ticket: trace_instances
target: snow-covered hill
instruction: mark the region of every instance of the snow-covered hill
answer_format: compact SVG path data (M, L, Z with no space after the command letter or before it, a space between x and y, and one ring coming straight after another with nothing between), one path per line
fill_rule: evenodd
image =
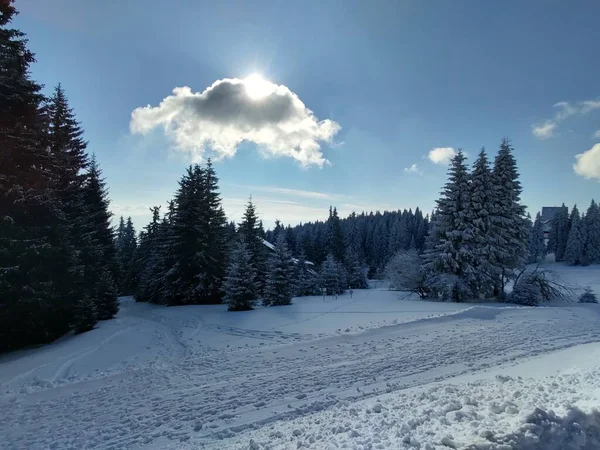
M0 433L3 437L0 447L9 449L84 448L278 448L492 448L592 448L597 417L590 412L600 404L600 306L572 304L540 308L423 302L381 289L370 289L334 298L315 297L295 299L295 305L230 314L223 306L162 307L134 302L124 297L118 319L101 323L97 329L83 335L68 337L44 347L0 356ZM596 268L557 268L575 285L600 288L600 271ZM580 447L552 447L544 440L567 441Z

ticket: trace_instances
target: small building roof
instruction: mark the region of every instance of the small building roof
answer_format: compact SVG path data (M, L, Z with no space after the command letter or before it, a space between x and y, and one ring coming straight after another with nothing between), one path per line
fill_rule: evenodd
M542 207L541 217L543 222L547 222L551 221L556 213L561 207L559 206L554 206L552 207Z

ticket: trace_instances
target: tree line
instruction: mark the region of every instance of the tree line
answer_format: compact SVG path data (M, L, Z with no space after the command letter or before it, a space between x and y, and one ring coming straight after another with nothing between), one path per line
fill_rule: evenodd
M600 211L596 202L592 200L585 214L579 212L577 205L572 208L570 213L564 203L556 212L551 222L547 248L547 253L554 253L556 262L565 262L570 265L587 265L600 263ZM539 213L534 223L534 230L540 229L541 217Z
M87 153L87 143L60 83L49 98L42 94L42 86L30 77L30 67L35 61L23 33L9 26L17 12L10 0L0 3L0 298L0 351L51 341L71 330L81 332L91 329L97 320L112 319L118 311L117 288L118 267L108 204L108 193L97 161Z

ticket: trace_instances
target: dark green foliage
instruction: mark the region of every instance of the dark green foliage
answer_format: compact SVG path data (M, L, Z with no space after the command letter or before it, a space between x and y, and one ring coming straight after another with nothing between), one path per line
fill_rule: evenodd
M77 334L89 331L93 329L97 322L96 311L96 306L87 293L86 293L76 302L73 318L73 331Z
M120 283L119 288L120 292L124 295L131 295L134 291L134 286L130 277L132 263L133 265L134 257L137 247L137 240L131 217L128 217L126 224L121 216L119 227L117 231L116 246L118 266L120 275L119 279Z
M70 327L76 294L73 283L67 283L70 277L77 275L75 257L70 241L56 174L58 162L55 155L48 151L48 109L39 85L30 79L29 69L35 57L27 48L23 32L7 27L16 13L12 2L0 2L0 350L14 348L24 345L50 341L65 333Z
M100 319L108 319L114 317L118 309L117 291L104 288L107 286L115 286L115 281L118 274L118 266L113 231L110 220L112 215L109 210L108 193L99 166L93 156L83 188L83 211L86 219L82 225L81 242L81 260L84 266L84 283L87 288L92 287L90 294L97 307ZM112 292L112 298L107 292Z

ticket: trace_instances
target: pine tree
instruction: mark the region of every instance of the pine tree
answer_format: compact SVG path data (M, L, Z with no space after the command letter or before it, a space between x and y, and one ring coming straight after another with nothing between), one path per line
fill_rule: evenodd
M570 222L570 227L564 257L565 262L571 265L581 264L584 254L583 255L584 243L582 233L580 215L576 204L571 211L569 222Z
M205 225L205 234L208 245L206 251L207 258L202 279L202 302L211 303L220 303L222 299L222 281L225 275L226 269L226 233L225 229L227 222L218 188L218 178L212 164L210 158L205 166L205 193L206 203L205 212L206 216Z
M122 276L120 288L120 292L125 295L129 295L134 292L134 288L130 275L135 253L137 248L137 240L135 231L131 217L128 217L123 233L121 248L117 249L120 268Z
M145 231L140 235L140 244L136 252L134 265L137 275L136 285L134 296L137 302L149 302L151 297L153 277L157 271L156 267L159 263L160 253L159 245L160 241L159 237L160 229L160 205L150 208L152 215L152 221L145 227Z
M97 323L96 312L96 307L94 303L90 298L88 293L86 292L79 298L75 306L73 317L73 329L76 335L77 334L89 331L93 329Z
M264 230L262 228L262 222L259 222L255 207L250 197L242 221L239 225L238 231L244 240L251 257L251 263L257 272L256 276L256 280L259 287L259 293L263 292L265 281L267 254L263 239Z
M80 298L85 295L87 287L84 281L85 268L80 255L87 245L86 226L87 215L82 213L85 208L83 197L86 179L85 171L89 164L88 157L86 153L87 143L83 138L83 130L69 104L65 93L60 83L55 89L53 94L48 103L48 142L50 152L54 160L54 165L52 169L57 196L61 204L64 221L61 227L65 232L67 244L65 249L65 253L71 253L71 260L74 267L67 271L68 275L60 281L63 298L71 297L70 304L78 303Z
M30 78L29 70L35 56L27 49L24 33L8 27L17 12L10 1L1 1L0 6L0 307L0 351L25 345L50 341L67 332L72 322L75 297L70 278L78 274L70 241L56 174L58 163L55 155L49 152L48 126L48 109L39 85Z
M326 290L326 295L336 295L341 294L344 292L346 284L345 274L343 273L343 269L337 262L332 254L328 254L326 259L323 263L321 270L321 284Z
M528 228L525 219L525 208L520 202L520 196L522 191L515 159L512 153L513 150L508 140L504 138L494 162L493 178L495 204L492 212L494 228L498 236L499 243L495 256L497 263L502 269L502 273L497 282L496 293L503 294L506 281L514 277L515 271L523 266L527 259Z
M294 282L293 278L294 268L294 264L286 242L284 232L279 232L274 251L270 256L268 262L268 268L266 276L266 281L263 298L263 304L272 306L287 305L291 304L294 291Z
M560 262L564 260L564 255L566 248L569 231L569 217L568 208L563 204L556 212L552 220L551 225L549 241L549 249L553 249L555 256L555 261Z
M472 239L470 225L467 221L467 216L469 209L469 193L468 174L464 154L460 150L452 160L448 173L449 178L442 193L442 197L437 201L437 208L435 226L435 233L438 237L438 242L433 244L433 248L427 251L425 257L424 271L428 274L430 287L452 301L462 301L473 295L472 286L477 282L477 271L474 265L474 254L465 251L465 243Z
M319 295L320 291L317 278L314 274L310 273L306 263L306 259L303 252L301 253L297 261L296 265L295 278L296 282L294 283L295 289L295 296L308 296Z
M348 249L345 260L346 265L347 279L347 287L351 289L364 289L368 288L368 284L365 273L361 265L357 254L352 249Z
M529 263L539 263L545 258L546 250L544 232L544 226L541 215L538 211L530 234L529 243Z
M336 208L330 207L329 216L327 223L326 240L326 250L333 255L337 262L343 261L345 251L344 238L340 220Z
M98 320L106 320L114 318L119 311L119 307L117 287L115 283L112 275L107 269L103 269L100 274L95 288L96 298L96 312Z
M109 210L109 204L108 195L101 171L94 157L92 157L86 181L83 187L83 201L85 216L85 222L82 226L82 239L85 243L82 247L82 259L85 269L84 278L86 285L92 287L91 298L95 302L99 320L112 319L118 310L117 292L113 289L118 270L114 237L110 221L112 215ZM112 297L108 295L109 292L114 293Z
M225 291L225 295L224 299L230 311L240 311L253 309L258 297L258 285L256 281L256 271L251 261L251 254L242 238L237 244L233 254L231 256L228 271L223 286Z
M502 274L502 267L498 260L498 255L506 256L498 244L500 240L497 227L493 224L496 218L493 214L496 200L492 176L486 153L483 148L473 166L473 170L470 178L469 195L469 200L466 217L469 224L468 233L463 233L470 238L465 241L463 251L472 255L475 275L471 288L473 295L477 296L482 294L487 297L493 294L492 288L494 283Z
M600 211L596 202L593 199L590 205L583 220L582 228L582 232L585 242L584 244L583 259L582 263L587 264L596 264L600 263Z

